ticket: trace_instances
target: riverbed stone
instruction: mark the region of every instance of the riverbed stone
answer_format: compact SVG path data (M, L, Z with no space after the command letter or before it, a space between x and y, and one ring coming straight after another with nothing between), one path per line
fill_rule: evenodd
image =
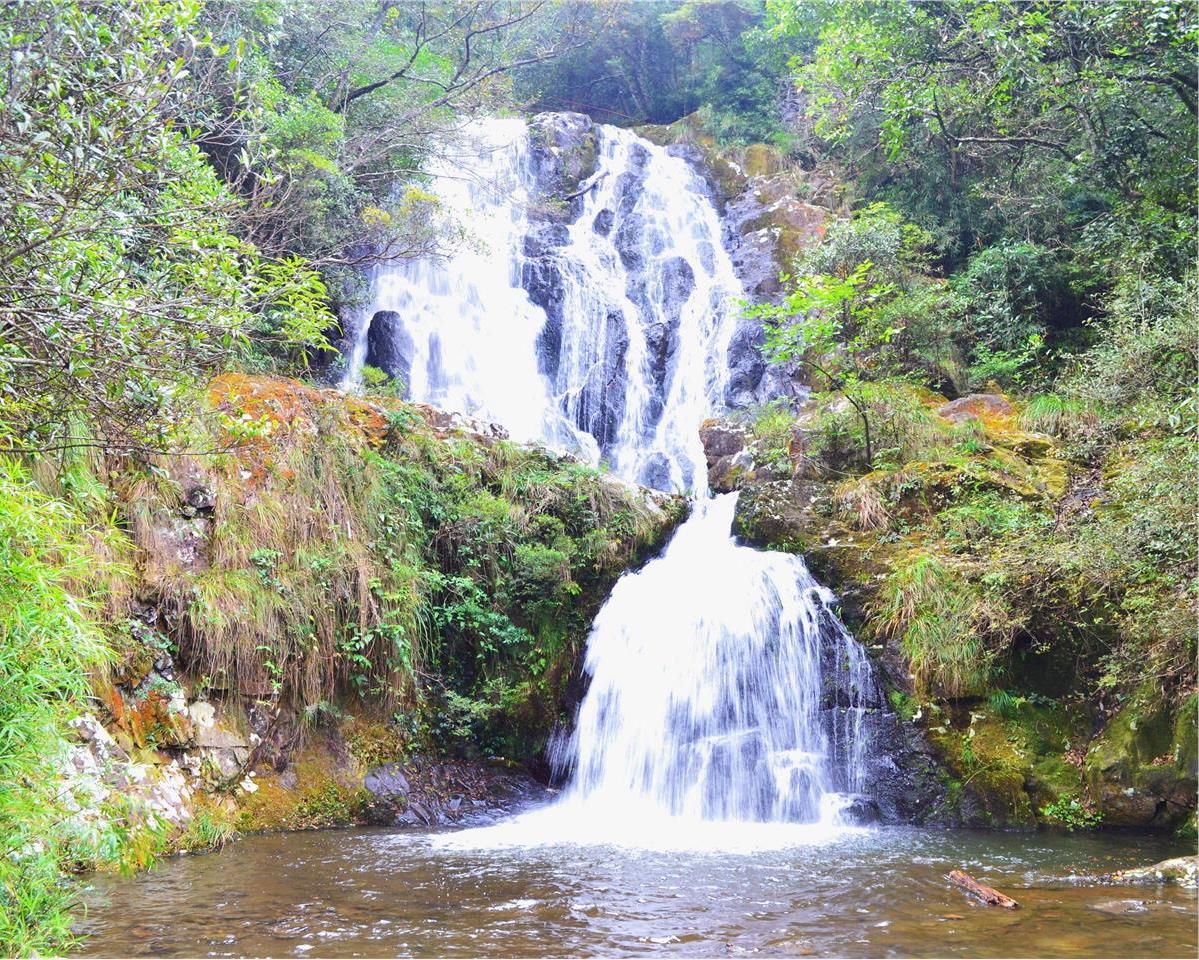
M1192 855L1168 859L1147 867L1133 868L1117 872L1111 876L1111 882L1125 884L1159 883L1168 884L1173 883L1184 887L1195 888L1199 883L1199 856Z

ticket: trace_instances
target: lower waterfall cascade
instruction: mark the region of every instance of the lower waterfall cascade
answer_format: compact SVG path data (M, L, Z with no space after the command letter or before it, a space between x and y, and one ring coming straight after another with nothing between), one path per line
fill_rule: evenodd
M656 825L643 842L662 844L670 823L842 825L849 800L871 781L868 714L883 700L867 657L833 612L833 595L814 581L801 557L740 546L732 535L736 493L709 497L700 421L725 409L730 376L729 350L741 318L743 292L722 239L720 218L702 178L685 159L622 129L592 123L579 115L551 114L533 120L493 119L474 123L467 171L433 170L442 207L469 224L477 239L449 257L383 265L372 273L369 308L348 319L353 342L345 382L352 385L368 359L404 379L410 399L501 423L518 440L537 441L606 466L623 479L695 497L694 509L660 556L621 578L593 623L583 664L589 681L573 732L551 745L551 759L566 782L556 805L527 816L571 814L576 837L580 810L620 831L634 818ZM531 217L547 191L541 123L594 138L596 167L570 203L570 223Z

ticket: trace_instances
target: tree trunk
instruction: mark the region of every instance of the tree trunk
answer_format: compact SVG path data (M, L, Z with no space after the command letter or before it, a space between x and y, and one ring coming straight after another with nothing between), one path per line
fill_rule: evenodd
M1008 909L1017 909L1019 905L1017 901L979 882L963 871L959 870L953 870L947 875L947 879L956 886L977 897L988 905L996 905Z

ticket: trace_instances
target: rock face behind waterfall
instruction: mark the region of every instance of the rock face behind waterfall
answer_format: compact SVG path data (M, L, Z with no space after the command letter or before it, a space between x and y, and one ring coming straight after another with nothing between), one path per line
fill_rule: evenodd
M841 205L837 195L837 181L826 172L809 171L768 145L756 144L745 147L721 147L694 115L669 125L641 127L640 132L653 142L664 145L673 154L685 159L706 181L713 202L721 212L724 243L741 284L750 300L770 300L781 294L780 273L792 272L794 258L823 238L828 220ZM730 373L724 400L735 408L794 393L793 371L768 368L761 351L765 339L760 323L748 318L741 320L728 348L727 362Z

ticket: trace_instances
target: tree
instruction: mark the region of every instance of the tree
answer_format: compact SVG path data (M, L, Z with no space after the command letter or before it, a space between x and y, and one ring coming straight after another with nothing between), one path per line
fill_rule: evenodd
M203 24L217 42L197 49L188 67L206 80L188 111L199 145L224 180L249 206L247 238L271 257L300 254L323 269L437 253L454 240L452 227L439 218L431 194L419 188L429 157L453 153L456 133L467 116L511 107L510 74L555 57L581 43L582 8L539 0L472 0L468 2L401 2L390 0L308 0L288 7L215 0L204 7ZM396 191L396 184L406 182L416 188Z
M780 278L787 291L779 302L753 306L747 313L765 321L767 361L779 367L805 370L816 392L841 397L853 411L861 431L867 469L876 466L883 440L902 445L902 420L907 419L912 382L953 383L959 376L956 337L961 306L948 288L926 276L931 234L905 220L889 205L877 202L855 212L850 218L832 223L824 240L795 264L795 274Z
M21 0L6 5L0 20L0 48L6 57L0 83L0 238L0 447L22 450L53 450L86 443L131 447L169 443L173 432L172 409L189 379L241 349L250 319L273 312L282 317L269 334L287 342L320 342L320 328L330 322L323 284L301 260L268 261L236 232L244 205L229 194L175 122L189 82L177 49L189 47L196 9L185 0L137 0L120 6L83 0Z
M1193 146L1196 138L1196 43L1199 37L1195 5L1139 0L1138 2L1018 2L1018 0L940 0L913 4L904 0L859 0L848 3L794 4L783 0L768 1L768 12L773 30L779 35L817 38L814 55L794 63L795 78L817 116L816 130L894 198L906 197L911 213L924 213L954 225L950 256L959 257L978 239L1009 229L1024 240L1056 240L1055 233L1103 218L1113 223L1159 217L1190 221L1193 207ZM1192 257L1189 244L1172 244L1159 252L1177 267ZM920 198L926 210L913 209L912 198Z

